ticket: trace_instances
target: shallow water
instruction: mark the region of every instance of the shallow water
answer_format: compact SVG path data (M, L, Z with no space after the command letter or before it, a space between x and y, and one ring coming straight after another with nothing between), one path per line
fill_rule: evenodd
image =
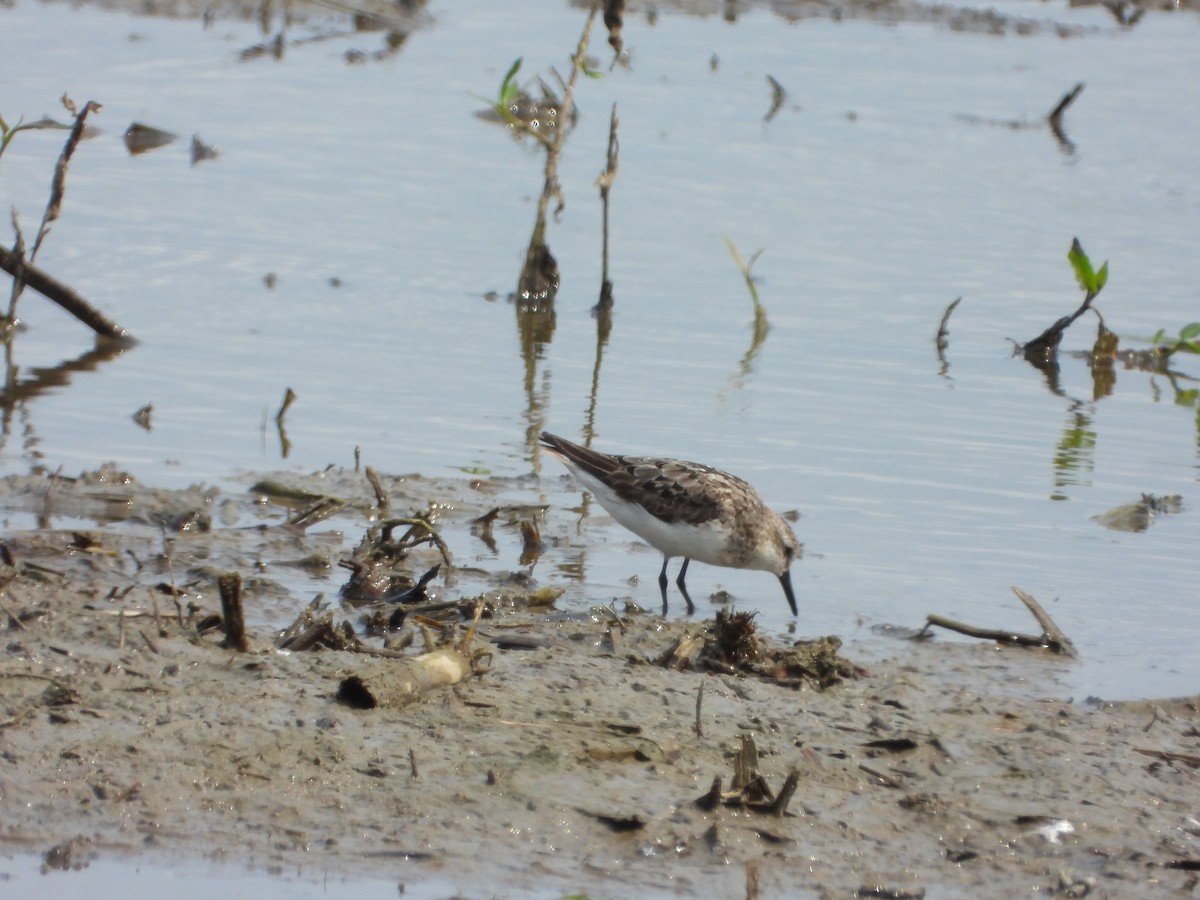
M351 878L322 871L317 868L295 870L277 866L262 867L256 870L213 862L173 862L169 866L144 862L134 867L121 860L97 859L89 861L85 868L64 872L40 873L41 858L19 855L0 860L0 878L3 882L5 896L11 900L55 896L74 896L83 889L94 900L127 898L136 892L187 900L209 897L217 890L225 897L284 896L298 900L309 898L336 898L403 897L407 900L435 900L456 895L455 879L426 878L414 883L407 880L357 877ZM548 899L561 895L547 893L525 895Z
M1116 697L1193 693L1200 682L1196 485L1200 445L1194 388L1200 361L1180 358L1177 379L1119 370L1114 394L1095 402L1087 364L1063 354L1060 391L1010 351L1080 302L1065 254L1074 236L1113 271L1097 305L1124 342L1200 318L1193 282L1200 170L1197 142L1200 74L1194 13L1153 13L1127 31L1098 9L1006 2L999 12L1082 29L1066 39L1049 27L999 36L930 25L811 19L792 24L761 8L736 18L628 14L625 33L632 64L579 85L580 122L569 138L560 174L568 207L548 235L563 275L552 340L524 352L510 303L542 179L540 154L475 116L517 55L527 76L565 69L585 14L568 6L432 3L425 24L388 58L352 65L346 51L383 49L381 33L353 33L335 16L290 28L283 58L238 56L276 31L221 15L212 23L17 0L1 9L0 113L9 121L55 115L59 94L100 101L99 136L81 146L70 168L66 203L38 263L100 306L141 341L136 348L22 397L6 420L0 472L24 472L34 463L72 475L111 459L148 484L245 486L241 472L353 465L354 454L385 472L544 474L543 496L566 506L580 501L527 440L542 427L578 437L593 409L597 449L678 455L719 465L752 480L776 509L796 509L807 556L795 572L802 633L867 637L875 624L917 625L934 612L986 626L1036 630L1009 585L1039 597L1084 657L1067 681L1080 693ZM595 511L581 529L587 580L567 594L573 603L629 596L654 607L659 558ZM23 379L45 383L92 347L85 330L30 292L11 356ZM33 231L63 133L21 133L0 161L0 193ZM619 104L621 157L611 216L615 320L599 365L593 306L600 286L598 194L611 104ZM688 582L696 599L722 587L778 630L791 621L771 577L694 566ZM1141 533L1107 532L1089 518L1145 493L1183 495L1185 508ZM771 330L754 349L751 302L723 239L751 255ZM119 136L135 120L180 134L175 144L132 158ZM1065 117L1070 153L1038 122L1080 80L1087 86ZM932 341L944 308L959 295L943 374ZM286 418L287 458L272 420L287 386L299 396ZM219 158L190 166L187 143L194 132L219 149ZM1096 332L1091 316L1070 329L1063 349L1088 349ZM789 92L770 123L768 73ZM148 433L129 418L147 402L155 407ZM592 47L603 69L609 56L598 31Z

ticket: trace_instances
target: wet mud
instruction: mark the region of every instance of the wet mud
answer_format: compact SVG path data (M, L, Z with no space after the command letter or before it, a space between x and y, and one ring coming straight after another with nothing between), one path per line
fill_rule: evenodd
M47 868L77 868L96 858L206 859L310 874L452 880L469 897L538 890L603 897L681 895L746 896L752 884L765 896L1131 896L1192 892L1200 865L1200 822L1196 817L1200 698L1115 704L1056 696L1056 679L1068 663L1035 651L968 643L871 640L839 650L854 665L828 684L680 665L671 650L712 623L619 606L547 605L547 589L567 585L578 515L552 505L539 517L542 560L522 563L518 527L493 514L500 551L490 554L478 520L492 509L532 510L529 479L440 481L379 475L393 510L421 509L439 529L456 564L427 583L433 600L463 602L421 623L407 645L396 628L370 635L360 605L343 604L334 588L320 602L372 652L278 650L280 633L312 598L291 588L296 570L335 572L382 519L373 490L360 473L331 471L298 480L289 505L265 502L261 489L156 491L111 470L71 480L40 475L5 479L0 488L6 518L34 517L33 528L6 530L0 616L5 648L0 658L0 845L45 854ZM441 638L462 641L478 597L487 608L471 641L477 673L403 708L357 709L337 699L342 680L404 662ZM250 652L222 647L217 577L241 573ZM289 524L313 498L336 498L338 513L312 526ZM417 578L442 559L438 548L424 545L409 554ZM790 638L757 633L766 649L786 650Z

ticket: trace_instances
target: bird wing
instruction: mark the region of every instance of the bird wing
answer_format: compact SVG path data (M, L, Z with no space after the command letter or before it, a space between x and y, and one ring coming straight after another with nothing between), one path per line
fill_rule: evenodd
M679 521L695 526L719 517L722 497L729 489L745 484L735 477L701 464L665 458L618 456L598 452L544 432L541 437L545 446L585 472L608 486L622 499L642 506L652 515L664 522L671 523Z
M721 483L714 483L708 476L725 474L704 465L673 459L626 457L616 457L621 466L612 476L614 490L625 499L640 503L650 514L667 523L679 521L692 525L700 525L720 516L720 494L713 488Z

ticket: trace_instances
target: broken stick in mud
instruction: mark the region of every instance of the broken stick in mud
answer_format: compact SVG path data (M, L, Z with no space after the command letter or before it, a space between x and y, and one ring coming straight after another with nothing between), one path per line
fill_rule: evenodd
M249 652L250 646L246 631L241 595L242 581L238 572L224 573L218 579L218 587L222 606L223 620L223 627L226 636L222 646L242 652Z
M1011 589L1030 611L1043 629L1043 634L1036 636L1003 630L983 628L962 623L934 614L928 614L926 624L917 636L926 637L931 626L937 626L969 636L994 641L998 643L1042 648L1074 659L1079 655L1073 643L1032 596L1015 586Z

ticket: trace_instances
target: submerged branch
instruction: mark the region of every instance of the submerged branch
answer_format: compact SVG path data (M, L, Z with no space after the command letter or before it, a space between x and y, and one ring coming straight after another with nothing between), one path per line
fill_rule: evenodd
M33 265L20 259L14 252L0 245L0 268L15 278L22 272L25 285L37 291L64 309L103 338L130 344L136 342L124 328L109 319L75 291Z

